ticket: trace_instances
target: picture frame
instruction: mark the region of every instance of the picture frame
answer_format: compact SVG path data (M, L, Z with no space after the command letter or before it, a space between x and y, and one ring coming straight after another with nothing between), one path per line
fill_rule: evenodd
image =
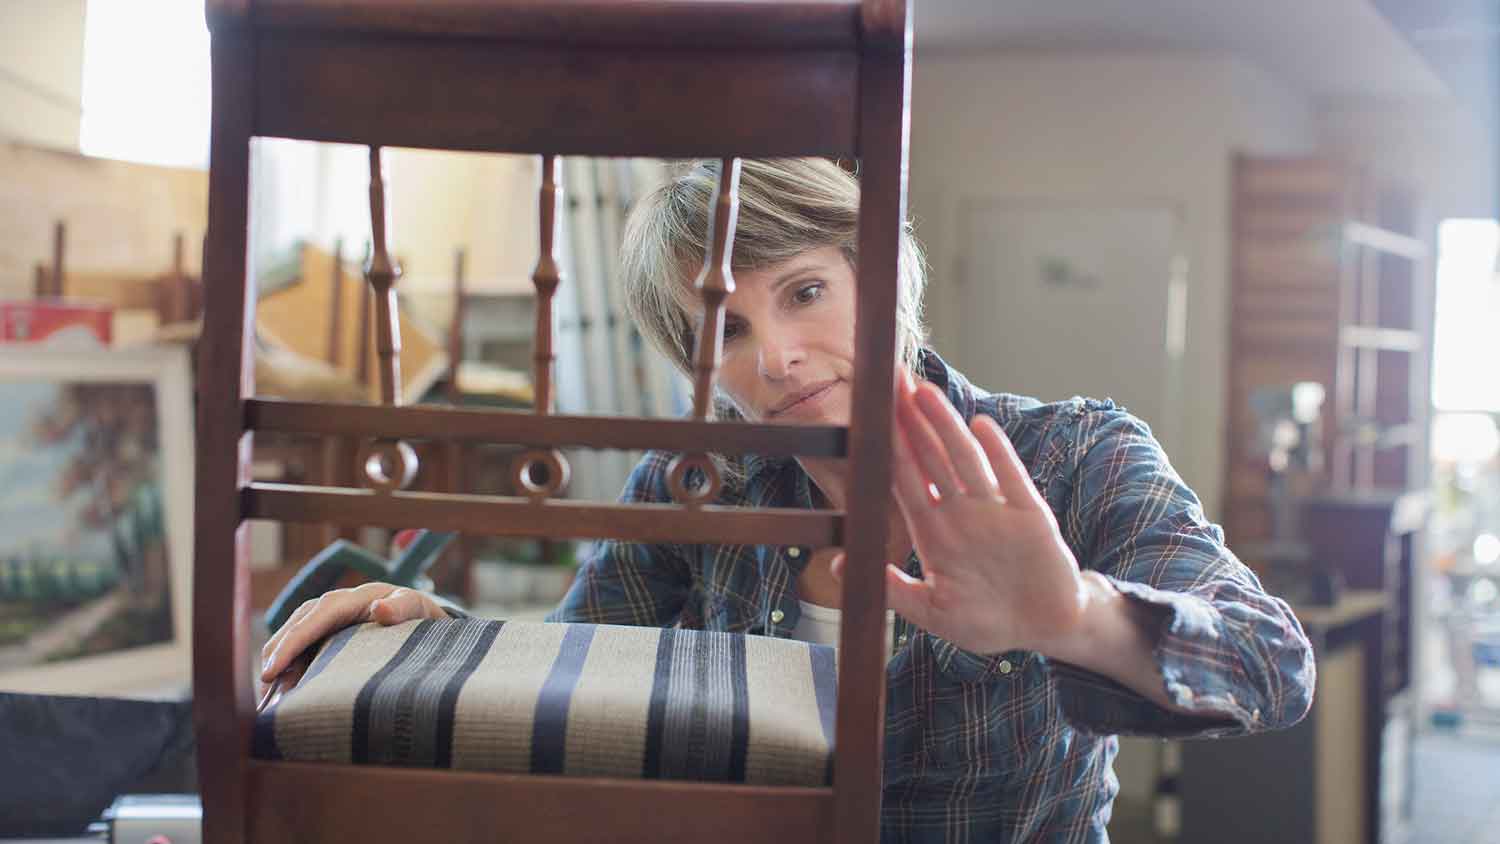
M188 350L178 347L76 349L19 344L0 346L0 691L61 695L158 698L186 696L191 683L191 636L194 439L192 378Z

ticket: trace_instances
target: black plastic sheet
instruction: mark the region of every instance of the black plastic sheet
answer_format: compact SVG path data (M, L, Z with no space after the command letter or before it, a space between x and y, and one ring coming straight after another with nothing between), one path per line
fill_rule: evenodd
M108 698L70 697L0 692L0 837L80 834L121 793L197 792L191 701L149 701Z

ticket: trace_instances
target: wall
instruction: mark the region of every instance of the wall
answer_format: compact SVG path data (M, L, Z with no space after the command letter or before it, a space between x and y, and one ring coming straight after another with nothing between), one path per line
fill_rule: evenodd
M0 5L0 137L63 149L77 149L81 112L85 0L8 0Z
M1311 150L1317 129L1310 105L1256 69L1232 58L1198 54L1086 54L1011 52L918 56L914 67L910 206L932 267L929 307L935 347L942 353L956 348L943 329L965 304L952 283L957 258L956 213L962 199L982 197L1062 200L1101 204L1166 203L1180 210L1183 248L1189 261L1186 338L1181 387L1181 418L1163 426L1163 442L1179 471L1202 497L1211 517L1217 513L1224 456L1223 429L1228 326L1230 157L1235 150L1287 155ZM997 336L987 354L1016 356L1030 351L1011 349ZM953 359L960 370L983 362ZM1067 385L1057 386L1058 395L1071 395ZM1067 344L1048 353L1069 354ZM1005 384L983 384L1002 391Z
M1336 104L1323 109L1319 119L1319 136L1327 148L1344 151L1391 177L1406 182L1423 194L1428 215L1433 225L1445 217L1496 217L1500 210L1497 200L1497 157L1496 139L1487 134L1473 114L1454 104L1416 104L1353 101Z
M64 220L67 224L65 271L151 276L171 269L174 237L179 232L185 236L185 265L195 274L200 264L201 242L206 227L207 173L202 170L160 167L85 157L77 153L37 148L22 144L0 142L0 277L0 298L31 298L36 263L51 263L54 221Z

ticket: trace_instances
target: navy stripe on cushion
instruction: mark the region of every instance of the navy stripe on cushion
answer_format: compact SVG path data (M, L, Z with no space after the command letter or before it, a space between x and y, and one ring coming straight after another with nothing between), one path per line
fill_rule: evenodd
M809 657L819 719L825 741L830 750L825 777L825 783L831 785L833 781L833 765L835 741L835 723L837 688L836 663L835 651L831 647L816 646L809 648Z
M734 634L730 639L730 663L729 668L733 701L730 750L729 751L728 780L735 782L744 782L749 739L749 696L745 638Z
M533 727L531 770L535 773L563 773L565 759L567 720L573 692L578 682L596 627L591 624L570 625L564 636L551 670L538 696Z
M452 675L443 691L438 705L435 744L434 765L438 767L452 767L452 739L454 730L457 701L464 685L488 653L503 626L503 620L481 624L475 643L464 660Z
M275 738L275 714L282 701L322 672L326 667L348 643L357 630L357 625L340 630L327 640L299 681L299 686L286 693L257 717L254 725L252 755L256 758L280 761L284 758Z
M432 628L432 620L421 621L393 657L365 683L356 699L353 714L353 731L351 751L351 759L356 765L371 762L371 739L370 730L375 702L380 688L391 675L411 658L427 638ZM391 747L385 742L377 742L381 747L382 760L389 755Z
M666 715L672 663L674 656L675 642L678 631L674 628L662 629L658 645L648 712L646 737L642 773L642 777L648 779L658 779L662 777L662 746L665 733Z

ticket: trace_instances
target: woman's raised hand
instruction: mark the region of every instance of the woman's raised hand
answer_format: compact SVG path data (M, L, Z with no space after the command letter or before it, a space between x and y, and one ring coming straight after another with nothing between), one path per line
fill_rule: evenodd
M901 372L895 403L893 479L895 498L923 567L920 580L887 563L885 573L888 606L918 626L970 652L989 654L1015 649L1040 650L1076 632L1089 597L1077 563L1061 536L1056 520L1000 426L989 415L979 414L968 427L940 389L928 382L914 387L909 374ZM845 560L842 554L833 562L833 574L841 579Z
M279 688L283 693L297 684L308 663L302 657L307 649L328 635L349 626L371 621L388 626L412 620L446 618L447 614L435 601L420 591L384 583L367 583L356 587L330 591L318 598L302 603L263 647L261 655L263 662L261 681L268 684L280 679Z

